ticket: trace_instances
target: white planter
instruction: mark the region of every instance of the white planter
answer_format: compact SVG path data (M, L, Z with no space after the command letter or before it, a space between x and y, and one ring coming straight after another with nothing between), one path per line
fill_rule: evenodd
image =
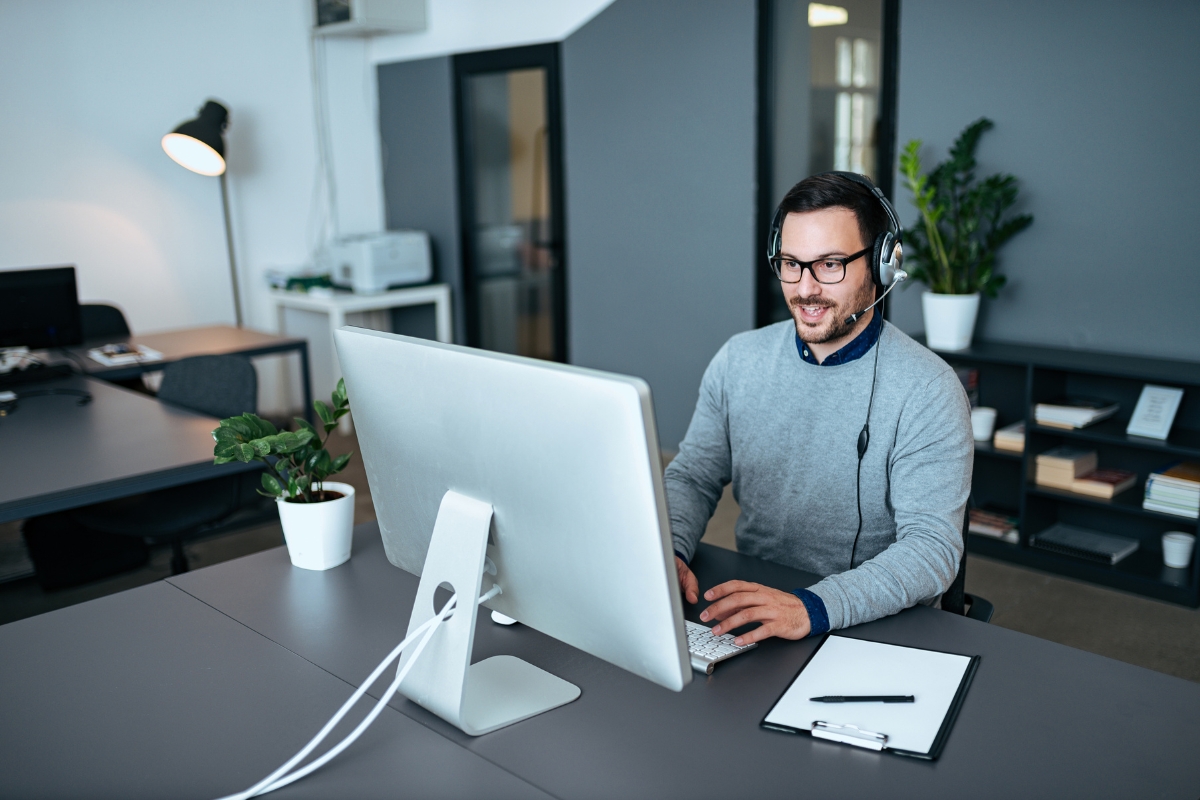
M966 349L970 347L979 306L980 294L962 295L940 294L926 291L922 296L923 313L925 325L926 343L931 349L953 351Z
M316 503L293 503L277 498L277 505L291 562L296 567L313 570L327 570L345 562L350 558L354 512L354 487L344 483L327 481L320 485L321 489L341 492L344 496L334 500Z

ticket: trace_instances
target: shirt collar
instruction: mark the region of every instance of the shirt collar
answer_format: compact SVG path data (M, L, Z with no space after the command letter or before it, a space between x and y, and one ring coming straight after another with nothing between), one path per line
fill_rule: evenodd
M881 332L883 321L882 315L876 311L867 327L857 336L842 348L828 356L823 362L819 362L813 354L810 347L796 335L796 346L801 359L807 363L820 366L836 366L854 361L866 354L877 341Z

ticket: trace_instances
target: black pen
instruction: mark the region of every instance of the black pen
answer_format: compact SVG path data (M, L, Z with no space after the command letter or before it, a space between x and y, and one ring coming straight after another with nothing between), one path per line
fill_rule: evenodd
M910 703L915 702L915 697L911 695L895 695L891 696L829 696L813 697L809 700L813 702L832 703L865 702L902 703Z

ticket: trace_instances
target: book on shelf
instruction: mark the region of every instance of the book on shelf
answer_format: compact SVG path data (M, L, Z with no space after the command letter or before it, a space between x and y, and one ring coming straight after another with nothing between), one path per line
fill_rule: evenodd
M1026 424L1023 420L997 430L993 437L993 445L996 449L1019 453L1024 453Z
M1147 480L1144 493L1143 508L1150 510L1194 519L1200 517L1200 464L1192 462L1179 462L1151 474Z
M1109 499L1135 485L1137 481L1137 474L1128 470L1112 469L1098 469L1072 481L1070 489L1074 492L1105 499Z
M1011 544L1017 544L1019 540L1018 519L1012 516L976 508L972 508L969 512L969 532L1001 540Z
M1138 549L1140 541L1125 537L1103 533L1061 523L1057 523L1044 531L1030 537L1030 543L1033 547L1107 565L1114 565Z
M1097 451L1064 445L1037 455L1035 461L1035 482L1040 485L1063 489L1071 490L1073 481L1096 470L1098 465Z
M1035 420L1040 425L1064 429L1078 429L1095 423L1112 416L1119 410L1119 404L1095 398L1081 397L1070 397L1054 403L1040 403L1035 406Z

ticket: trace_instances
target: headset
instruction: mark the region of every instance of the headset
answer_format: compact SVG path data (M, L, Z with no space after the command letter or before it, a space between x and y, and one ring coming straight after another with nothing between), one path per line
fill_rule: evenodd
M846 324L854 324L869 310L881 302L896 286L907 278L908 274L902 269L903 255L902 239L903 229L892 206L883 193L868 177L857 173L842 171L829 171L812 177L836 176L849 180L865 188L878 200L889 220L890 230L878 235L873 243L870 264L871 277L877 289L883 289L875 301L865 308L847 317ZM861 488L861 464L869 445L869 423L877 377L880 344L877 340L866 420L857 440L856 501L858 524L850 555L850 569L854 568L857 545L862 529ZM782 228L786 213L781 202L773 217L768 242L768 261L775 259L780 253Z

